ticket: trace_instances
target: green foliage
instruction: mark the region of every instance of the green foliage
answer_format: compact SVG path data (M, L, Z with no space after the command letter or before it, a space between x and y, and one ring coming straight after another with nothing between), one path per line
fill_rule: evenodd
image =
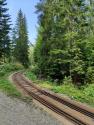
M63 81L63 84L72 84L72 79L69 75L69 77L65 77Z
M86 89L85 87L84 90L84 94L87 96L89 96L94 98L94 84L90 84L92 85L87 85Z
M73 99L80 101L84 103L90 104L90 105L94 106L94 84L88 85L89 86L84 86L84 89L82 86L80 89L76 88L73 84L68 83L66 84L65 84L61 86L54 86L52 89L54 92L64 94L68 96Z
M29 46L29 58L31 65L34 65L34 46L30 45L32 46Z
M13 84L9 82L11 81L9 81L8 78L10 74L11 73L15 71L22 70L23 68L23 66L22 65L17 63L18 64L13 64L9 63L11 64L3 63L5 64L0 65L0 90L4 92L8 95L14 97L21 97L21 94L17 91L15 86L11 85Z
M35 74L34 76L34 73L30 71L27 70L24 74L30 79L32 79L34 82L37 78Z
M89 83L93 83L94 81L94 67L92 66L93 67L88 67L87 72L87 79Z
M16 87L15 87L8 81L6 77L1 77L0 75L0 90L1 90L7 94L8 96L17 97L21 97L20 91L19 93L16 89Z
M17 37L15 43L16 41L15 45L16 44L15 46L14 55L17 61L19 61L26 69L29 65L28 50L29 49L28 44L28 34L27 29L26 18L23 14L21 10L20 10L18 14L17 21L17 27L16 25L17 29Z
M8 10L6 6L7 5L6 0L1 0L0 3L0 60L3 62L7 61L4 59L9 58L10 54L10 40L9 36L10 26L10 15L8 14Z
M22 70L23 68L23 66L17 63L15 64L9 63L11 64L4 63L6 64L0 65L0 77L6 75L6 73L13 72L13 71Z
M93 71L94 69L92 68L92 72L89 67L93 67L94 67L94 41L93 43L94 35L94 27L93 14L94 6L93 8L94 3L89 1L87 2L84 0L83 1L79 0L67 0L69 1L61 0L63 1L57 0L59 1L43 0L45 1L40 1L38 5L36 6L37 10L37 12L39 15L39 24L37 40L36 45L34 51L34 59L36 67L35 69L37 73L38 74L43 78L51 77L51 79L55 80L60 81L64 80L65 77L70 77L72 78L72 82L76 84L77 85L82 85L88 81L88 79L92 81L93 79Z
M60 86L57 86L53 84L50 84L50 85L45 82L44 83L43 85L43 81L40 85L42 87L44 87L50 89L56 93L64 94L65 95L71 98L71 99L79 101L85 103L89 104L93 106L94 106L94 85L90 84L92 85L84 86L84 90L83 87L79 89L72 84L70 83L64 84Z
M61 85L58 85L54 82L53 82L46 80L42 80L41 78L41 80L36 77L36 75L31 71L29 70L25 72L25 75L36 84L37 84L42 88L43 88L49 89L57 93L63 94L63 96L65 95L71 98L72 99L85 103L89 104L90 105L94 106L94 82L93 84L89 84L79 87L78 87L73 84L72 83L72 79L69 77L65 77L62 83L59 84Z

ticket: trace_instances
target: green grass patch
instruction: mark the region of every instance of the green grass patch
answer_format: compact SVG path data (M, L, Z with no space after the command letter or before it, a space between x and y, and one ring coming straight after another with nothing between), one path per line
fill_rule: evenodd
M90 105L94 106L94 84L90 84L80 87L80 89L73 85L74 84L68 83L70 82L60 85L55 84L57 83L53 83L49 81L45 80L41 80L37 79L37 78L34 73L30 72L32 71L27 71L26 70L25 75L35 83L44 88L50 89L51 90L55 92L56 93L64 94L68 96L72 99L85 103L89 104Z
M28 70L24 73L26 76L27 77L31 80L36 84L37 84L42 87L45 88L52 89L53 85L53 83L49 81L45 80L41 80L37 79L36 75L32 72Z
M85 86L79 89L74 86L75 85L67 84L63 84L65 85L57 86L53 86L52 89L54 92L64 94L75 100L85 103L89 104L90 105L94 106L94 91L91 91L92 87L94 90L94 84L90 84L92 85Z
M13 86L11 82L10 84L10 81L8 79L8 75L7 75L3 77L0 77L0 90L4 92L9 96L17 97L21 97L20 91L19 93L16 88L16 87Z
M37 79L36 75L33 73L27 70L24 74L30 79L32 79L32 81L36 81Z
M9 75L13 73L14 72L19 71L17 70L22 70L23 69L23 65L22 67L21 65L17 63L18 64L8 64L4 63L6 64L0 65L0 90L4 92L8 95L14 97L21 97L21 93L17 91L16 87L12 85L12 84L8 79Z

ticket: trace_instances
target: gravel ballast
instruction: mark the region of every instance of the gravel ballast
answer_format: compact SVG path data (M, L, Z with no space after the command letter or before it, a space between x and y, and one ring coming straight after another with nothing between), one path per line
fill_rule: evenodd
M18 99L7 97L4 93L0 92L0 125L63 125L53 117L46 112L37 107L33 102L28 103L20 100Z

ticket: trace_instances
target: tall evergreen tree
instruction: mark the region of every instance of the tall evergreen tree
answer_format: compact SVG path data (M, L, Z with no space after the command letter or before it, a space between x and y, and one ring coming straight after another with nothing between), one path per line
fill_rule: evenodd
M10 52L10 46L9 48L10 44L9 32L10 30L10 15L8 13L8 9L6 8L7 2L6 4L6 0L0 0L0 59L2 57L6 58L4 57L9 57L9 52L10 54L9 50Z
M16 59L26 67L28 67L29 62L28 55L28 34L27 29L26 18L23 14L21 10L20 10L18 14L17 23L17 37L16 41L15 54Z

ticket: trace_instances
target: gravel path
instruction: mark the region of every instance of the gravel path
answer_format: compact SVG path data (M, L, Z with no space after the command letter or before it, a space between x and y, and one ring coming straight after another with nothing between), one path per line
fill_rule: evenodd
M8 97L4 94L0 92L0 125L62 125L61 123L51 116L39 108L37 107L32 103L29 104L17 99L15 99Z

